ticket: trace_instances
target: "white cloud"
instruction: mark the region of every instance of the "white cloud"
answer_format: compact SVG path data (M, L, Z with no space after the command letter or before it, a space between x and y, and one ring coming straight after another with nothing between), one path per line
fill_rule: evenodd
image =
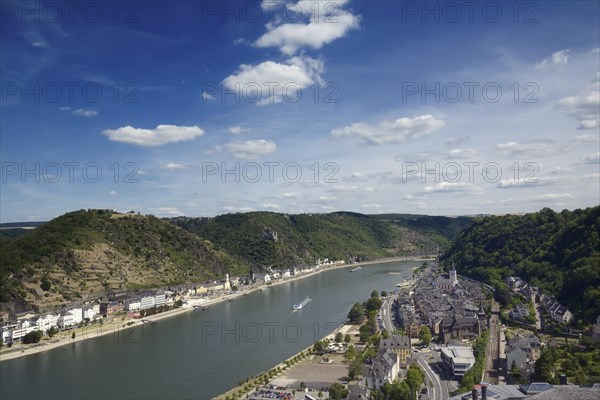
M262 207L266 209L278 209L281 207L277 204L273 203L265 203L267 204L262 204Z
M185 215L175 207L159 207L157 208L149 208L150 213L159 216L178 216Z
M230 212L251 212L256 210L250 207L241 207L229 206L225 206L224 205L223 210Z
M215 98L214 96L206 92L203 92L202 95L203 100L207 101L212 100Z
M534 199L539 200L548 200L565 199L569 199L573 198L573 195L569 193L548 193L539 196Z
M425 188L425 193L443 193L466 192L472 194L477 194L482 192L482 189L474 185L469 183L453 182L440 182L433 186L429 186Z
M233 157L240 159L255 159L263 157L277 151L277 145L273 142L262 139L257 140L239 141L228 143L224 147L231 153Z
M203 135L204 131L197 126L158 125L155 129L151 129L135 128L131 126L121 127L115 130L109 129L101 132L112 141L116 141L146 147L160 146L166 144L192 140Z
M599 120L581 120L578 129L582 130L587 129L591 129L598 128L599 126Z
M118 194L116 191L112 190L107 193L112 196L117 196Z
M324 68L322 61L303 56L290 58L283 63L274 62L269 60L256 65L241 64L237 72L225 78L222 82L227 90L234 91L248 101L263 105L281 102L285 99L296 101L298 91L320 81Z
M286 192L284 193L280 196L287 199L291 198L295 198L299 196L299 194L294 192Z
M288 7L306 15L310 15L308 23L287 23L281 24L273 23L267 24L267 32L254 42L256 47L278 47L283 54L292 55L302 48L307 47L317 50L335 40L344 37L349 31L360 28L360 17L354 15L347 11L342 10L340 6L333 2L319 1L301 1L295 4L288 5Z
M467 158L475 156L478 153L474 150L470 149L464 149L456 148L449 151L448 156L450 158Z
M579 120L579 125L578 129L595 129L599 127L600 113L600 73L579 95L566 97L562 99L558 102L558 106L565 109L569 115Z
M527 179L524 178L520 179L501 179L495 187L503 189L508 188L523 188L540 185L540 182L533 179Z
M591 143L600 141L600 134L585 134L581 135L577 135L573 140L573 142L580 143Z
M582 160L587 163L600 163L600 152L599 152L583 157Z
M377 209L381 208L381 205L376 203L372 203L368 204L362 204L361 207L363 208L370 209L374 208Z
M553 140L533 140L532 141L520 142L510 142L500 143L495 146L495 151L500 154L507 157L516 157L520 156L535 157L541 157L565 152L564 146L556 144Z
M252 130L249 128L245 128L238 126L233 126L235 127L230 127L228 130L230 134L237 135L250 132Z
M180 170L185 168L186 167L182 164L176 163L169 163L165 165L165 168L171 170Z
M565 49L555 52L551 56L546 58L540 62L535 64L535 69L542 69L548 66L560 66L565 65L569 62L570 54L570 49Z
M416 138L436 131L445 126L445 122L430 115L422 115L414 118L400 118L392 122L386 121L382 121L376 126L372 126L362 122L356 123L346 127L332 130L331 135L335 137L342 137L359 138L364 140L369 143L378 145L382 144L397 143Z
M98 111L89 109L77 109L73 111L73 114L86 117L89 117L98 115Z
M85 109L79 108L81 109L76 109L72 111L72 114L86 117L90 117L98 115L100 113L96 110L89 109ZM71 111L72 109L73 108L67 106L63 106L59 108L62 111Z

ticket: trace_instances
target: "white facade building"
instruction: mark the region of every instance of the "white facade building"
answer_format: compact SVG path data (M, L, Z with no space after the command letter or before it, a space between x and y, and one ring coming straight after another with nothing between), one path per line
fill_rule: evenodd
M125 301L124 307L126 311L130 311L130 312L138 310L141 308L141 300L138 298L130 298Z
M141 297L140 301L141 301L140 307L141 309L145 309L150 308L155 306L156 302L155 296L153 295L148 295Z
M166 300L165 293L163 292L159 292L155 294L155 306L159 306L164 305L166 304Z

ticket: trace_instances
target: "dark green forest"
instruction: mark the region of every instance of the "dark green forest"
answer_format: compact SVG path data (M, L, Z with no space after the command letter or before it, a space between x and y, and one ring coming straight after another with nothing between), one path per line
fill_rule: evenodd
M457 269L461 273L483 281L499 289L507 289L503 279L509 276L518 276L546 292L554 295L574 313L576 319L581 318L589 322L595 321L600 312L600 206L581 210L555 212L547 208L535 213L523 215L489 216L475 219L472 224L460 233L448 251L441 257L447 266L454 260Z

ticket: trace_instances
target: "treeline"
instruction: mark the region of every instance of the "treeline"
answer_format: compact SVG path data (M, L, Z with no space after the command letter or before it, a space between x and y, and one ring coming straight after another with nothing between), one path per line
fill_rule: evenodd
M491 216L475 219L473 223L460 233L452 246L441 258L448 267L453 260L460 273L483 281L501 290L506 290L505 278L509 276L519 276L549 294L555 295L561 304L566 305L574 314L576 319L582 319L590 324L600 313L600 246L600 206L583 210L565 211L557 213L547 208L535 213L521 215Z

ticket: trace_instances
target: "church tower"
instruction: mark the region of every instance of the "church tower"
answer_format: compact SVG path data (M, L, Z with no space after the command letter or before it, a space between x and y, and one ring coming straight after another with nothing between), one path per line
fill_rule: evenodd
M454 286L458 284L457 272L454 265L454 261L452 261L452 269L449 276L451 284Z

